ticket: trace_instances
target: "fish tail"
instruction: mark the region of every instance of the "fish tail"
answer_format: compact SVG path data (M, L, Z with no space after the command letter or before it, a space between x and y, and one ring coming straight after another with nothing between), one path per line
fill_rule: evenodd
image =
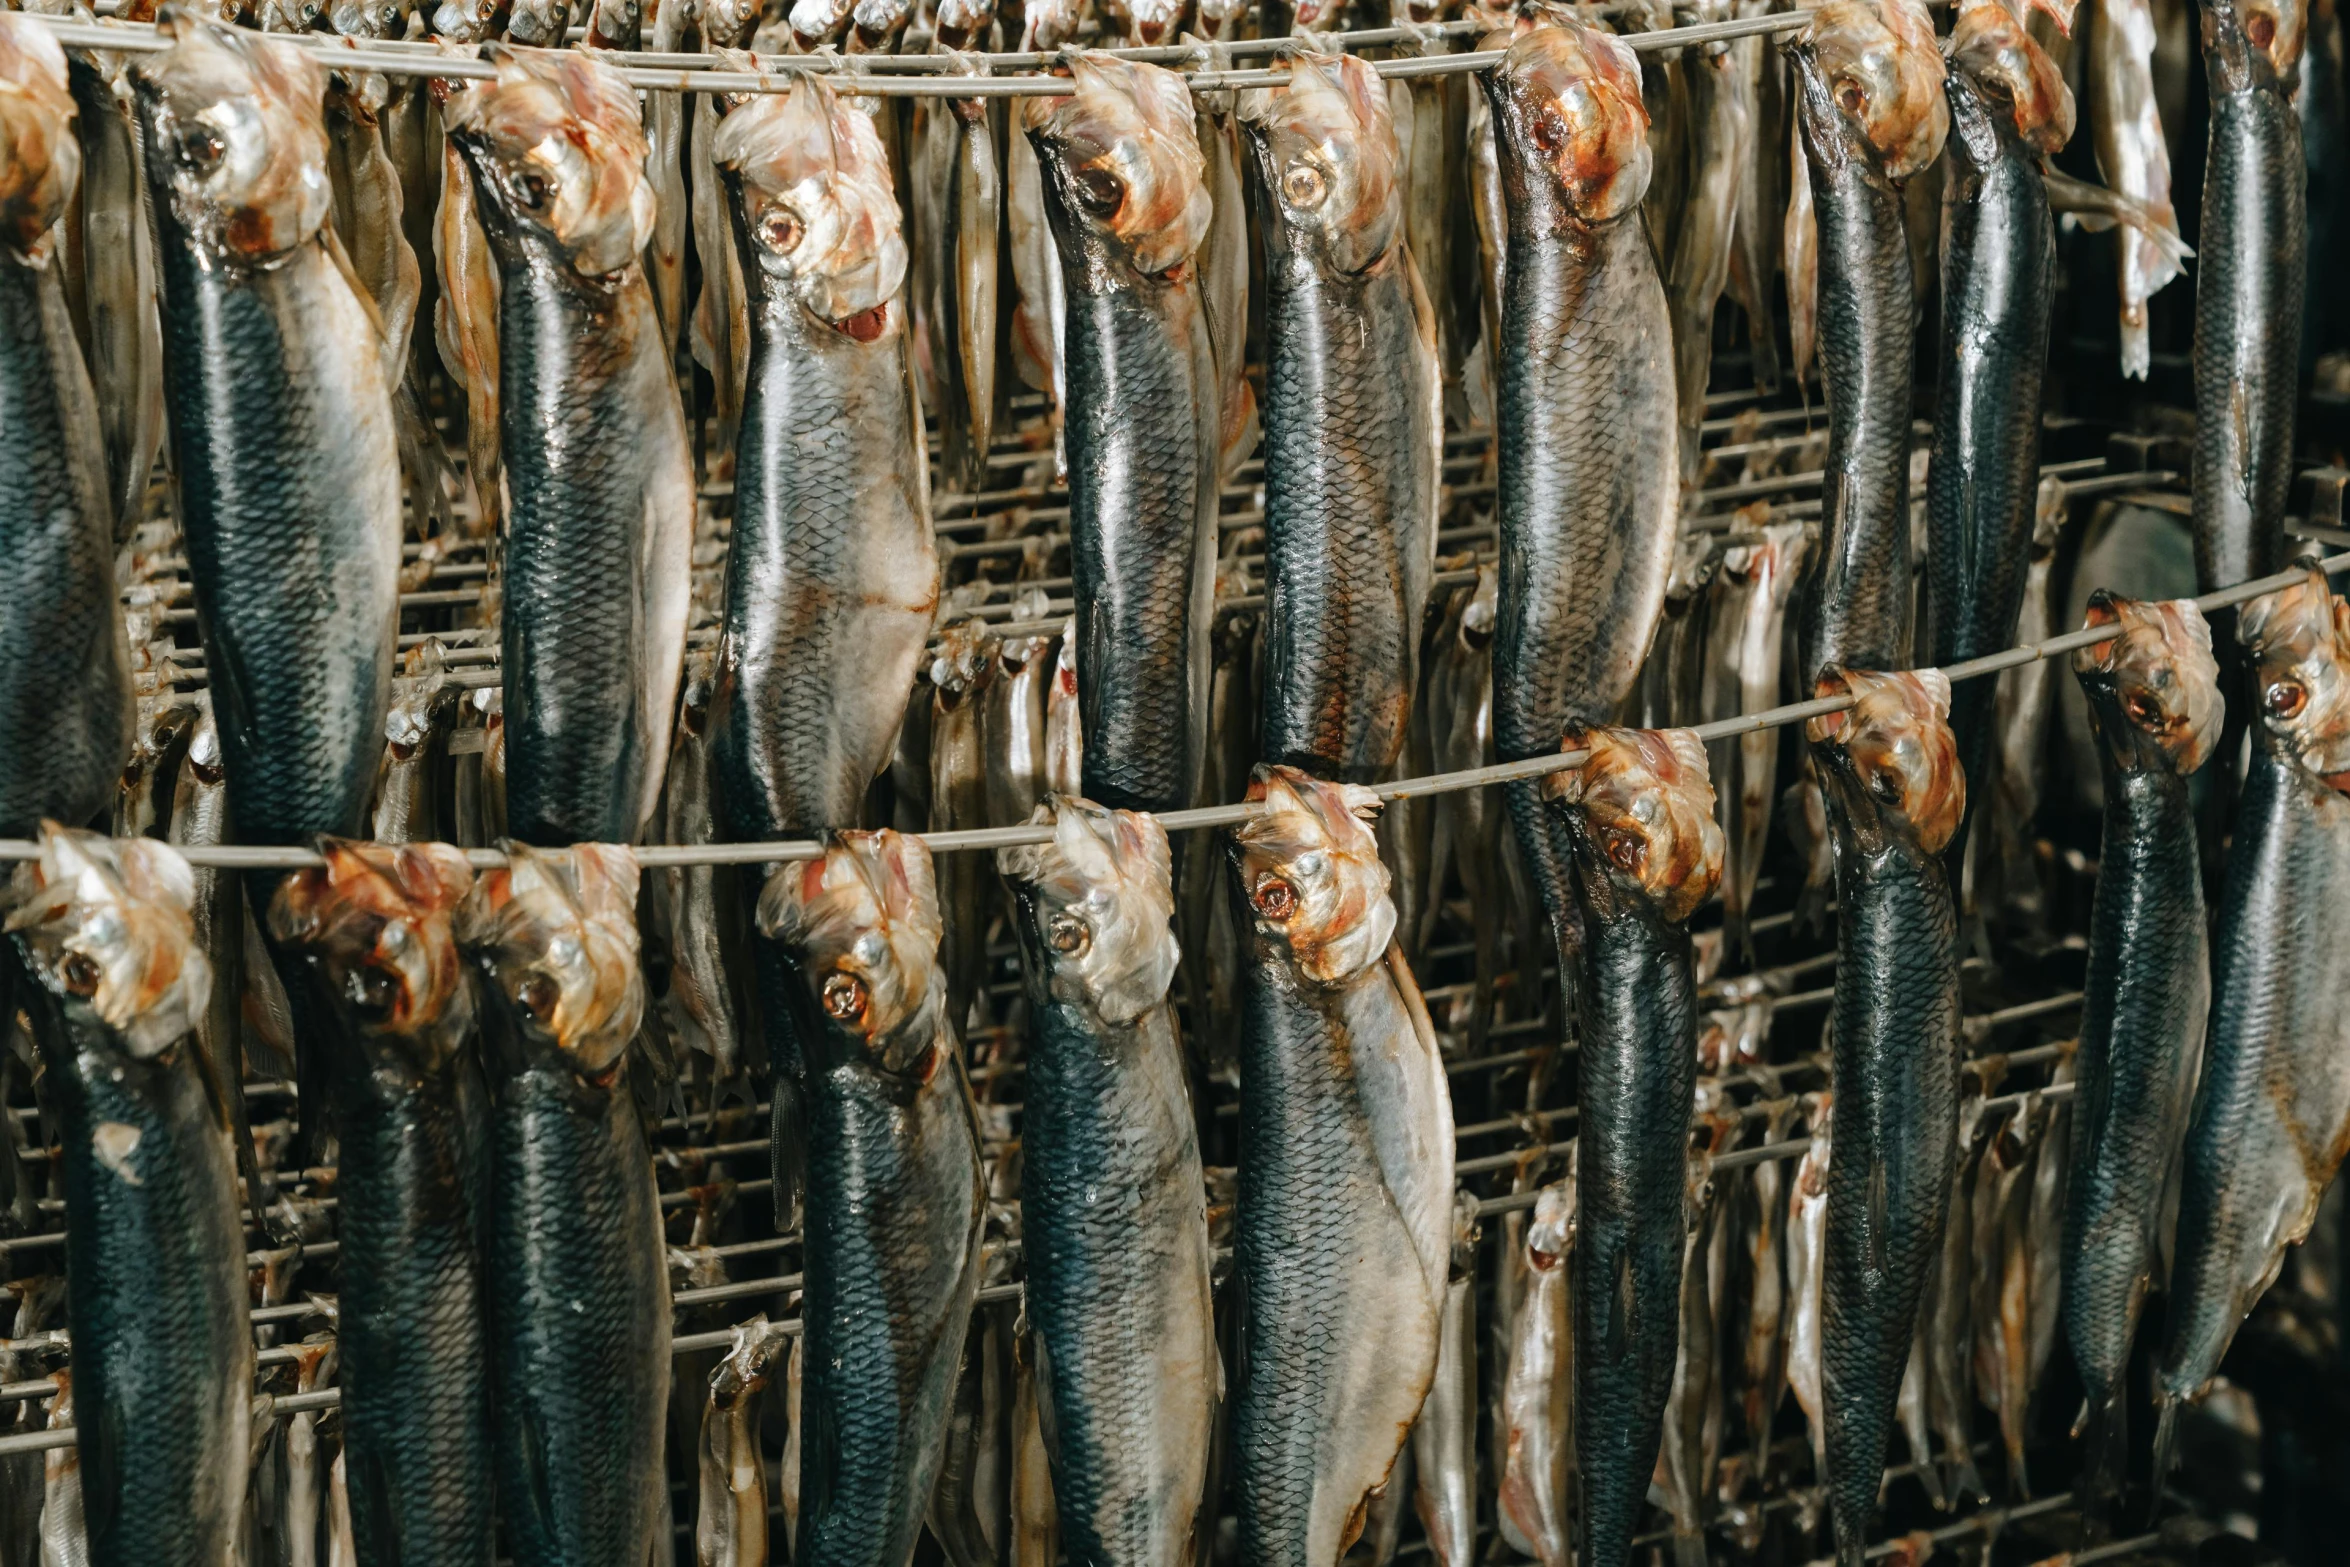
M2152 1490L2158 1502L2163 1482L2175 1467L2179 1441L2178 1418L2183 1401L2167 1391L2160 1395L2157 1425L2153 1449Z
M1978 1504L1988 1504L1989 1494L1971 1453L1959 1450L1954 1456L1947 1490L1954 1505L1959 1497L1973 1497Z
M2074 1490L2081 1501L2084 1528L2100 1537L2112 1505L2121 1492L2126 1473L2127 1451L2127 1400L2116 1390L2109 1390L2102 1396L2093 1396L2086 1405L2076 1433L2083 1438L2083 1467Z
M1852 1517L1852 1511L1839 1503L1833 1503L1832 1508L1836 1567L1865 1567L1868 1560L1867 1517Z
M1675 1567L1711 1567L1703 1532L1675 1530L1672 1540Z
M1570 851L1560 827L1548 818L1541 801L1538 780L1519 780L1504 786L1511 817L1527 870L1546 917L1555 950L1562 1016L1571 1020L1575 1015L1575 997L1582 940L1580 913L1572 878Z

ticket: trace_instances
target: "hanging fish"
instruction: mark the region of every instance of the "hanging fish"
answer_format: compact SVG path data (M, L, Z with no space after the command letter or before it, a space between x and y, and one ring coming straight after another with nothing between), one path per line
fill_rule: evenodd
M1755 84L1743 55L1728 41L1694 45L1680 51L1679 71L1686 113L1688 181L1670 253L1666 285L1671 314L1682 477L1694 482L1699 472L1701 435L1711 365L1714 314L1731 274L1743 184L1749 176L1755 127ZM1729 19L1731 0L1699 0L1694 19L1701 24Z
M763 1314L733 1328L732 1345L711 1378L701 1421L698 1460L699 1488L695 1540L697 1567L765 1567L770 1557L765 1457L760 1438L763 1393L798 1339L784 1323L769 1323Z
M2160 232L2137 230L2115 235L2120 301L2120 348L2122 375L2144 381L2151 365L2147 301L2181 272L2176 215L2172 206L2170 155L2156 101L2152 64L2158 41L2153 9L2147 0L2092 0L2087 33L2087 76L2097 168L2114 191L2144 205Z
M1505 1456L1497 1498L1498 1519L1503 1536L1545 1567L1563 1567L1572 1559L1567 1520L1568 1479L1573 1459L1574 1370L1571 1289L1576 1228L1575 1158L1570 1158L1566 1176L1539 1192L1525 1238L1526 1294L1519 1304L1499 1412L1504 1431Z
M103 436L115 543L126 543L147 514L150 478L164 438L162 346L157 302L158 264L133 92L127 73L127 56L77 51L69 59L69 78L76 111L74 131L82 157L78 209L88 335L88 374L98 394L96 417ZM20 146L15 167L27 173L53 164ZM30 111L37 123L45 111Z
M1701 718L1708 723L1768 709L1780 701L1787 615L1813 545L1814 525L1799 520L1765 524L1758 540L1729 546L1714 577L1707 615L1707 644ZM1722 890L1724 932L1751 957L1750 920L1778 791L1779 735L1774 729L1709 744L1709 769L1717 781L1725 843Z

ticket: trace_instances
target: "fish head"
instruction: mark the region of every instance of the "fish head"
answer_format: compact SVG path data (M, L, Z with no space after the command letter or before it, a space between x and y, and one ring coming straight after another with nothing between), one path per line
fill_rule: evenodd
M1536 1272L1549 1273L1565 1265L1571 1256L1578 1228L1577 1182L1574 1172L1577 1156L1571 1150L1565 1158L1569 1173L1537 1192L1533 1211L1525 1232L1526 1262Z
M1029 960L1045 975L1054 1000L1090 1011L1110 1025L1128 1025L1164 1001L1180 952L1174 932L1170 853L1165 831L1152 815L1104 808L1087 801L1056 796L1039 806L1033 821L1052 827L1051 842L999 850L998 866L1015 891Z
M585 278L607 278L636 265L655 222L655 197L644 170L647 147L636 93L593 50L540 50L493 43L483 51L497 65L498 77L451 96L443 111L449 134L471 167L490 235L536 240Z
M640 872L634 852L625 846L585 844L555 851L502 843L509 864L479 875L457 909L453 928L459 947L475 964L501 1013L528 1047L556 1052L586 1078L603 1079L616 1069L637 1032L646 1005L635 910Z
M1075 39L1083 18L1084 7L1080 0L1033 0L1023 8L1023 36L1018 47L1025 51L1055 52Z
M747 45L761 17L761 7L757 0L700 0L698 13L705 49L738 48Z
M328 140L322 109L327 77L310 50L248 31L225 29L171 6L156 25L173 46L135 60L131 77L142 108L149 171L161 169L175 220L198 241L201 254L252 265L276 260L315 237L329 214Z
M145 837L113 838L44 821L40 829L38 858L19 865L6 892L4 930L15 938L25 969L71 1015L80 1014L106 1029L138 1059L154 1059L187 1035L210 998L213 974L194 937L194 873L185 859L167 844Z
M1366 787L1320 781L1288 766L1257 766L1245 798L1263 812L1233 830L1231 850L1239 887L1260 937L1285 946L1297 971L1310 982L1335 988L1382 960L1392 941L1398 919L1389 893L1390 873L1380 856L1371 825L1381 805L1377 795Z
M1173 41L1188 0L1125 0L1123 7L1126 37L1129 44L1138 47L1156 47Z
M1197 0L1195 11L1195 24L1202 39L1212 42L1230 41L1238 37L1238 22L1252 10L1248 0Z
M1240 93L1237 111L1253 147L1264 192L1288 235L1308 243L1338 272L1359 273L1389 253L1402 229L1401 155L1382 82L1369 63L1358 57L1297 51L1289 59L1287 84Z
M397 0L338 0L328 13L328 22L334 32L342 36L367 41L401 38L405 36L409 8Z
M872 118L845 103L815 74L803 74L787 93L764 95L726 113L712 144L713 158L737 180L743 217L758 270L789 289L810 314L862 341L877 338L887 324L888 304L899 295L909 261L887 155Z
M427 1071L447 1060L473 1019L473 1000L453 928L454 913L474 882L473 872L462 851L448 845L359 843L329 838L319 844L326 865L289 873L269 905L269 931L279 943L308 952L340 1003L369 1038L407 1042Z
M836 42L849 19L850 7L848 0L794 0L787 15L787 24L801 52L811 52Z
M1945 67L1928 13L1918 0L1825 0L1789 52L1796 65L1798 112L1814 157L1855 158L1886 180L1900 182L1930 166L1940 154L1950 126L1944 87Z
M2075 101L2059 67L2028 33L2024 20L2002 0L1971 0L1959 9L1950 40L1950 63L2011 117L2016 135L2043 153L2055 153L2069 141L2075 126Z
M2215 71L2215 86L2227 91L2272 85L2292 88L2307 38L2309 10L2306 0L2214 0L2199 7L2203 54Z
M2224 713L2208 625L2192 600L2142 601L2120 598L2100 589L2087 602L2087 627L2117 626L2118 635L2075 651L2072 662L2100 737L2116 761L2125 767L2158 765L2185 777L2205 763L2218 741Z
M995 0L941 0L936 9L934 20L936 35L942 47L951 51L966 49L993 23L996 10ZM985 71L985 62L974 61L975 71Z
M1179 73L1090 51L1069 54L1072 92L1065 96L1028 98L1020 112L1053 200L1068 220L1068 227L1086 236L1085 253L1112 260L1146 277L1161 277L1187 266L1207 232L1212 212L1188 87Z
M45 241L78 185L82 157L73 127L75 112L64 52L47 24L27 13L0 12L0 139L4 139L5 170L0 175L0 242L20 256L45 262L49 247Z
M2309 772L2339 790L2350 793L2350 607L2330 592L2329 581L2313 561L2305 559L2302 580L2247 602L2239 612L2238 638L2257 666L2260 713L2266 729Z
M1965 783L1949 721L1950 683L1937 669L1889 674L1829 667L1822 670L1815 688L1816 698L1852 697L1852 708L1809 718L1805 728L1826 794L1864 841L1876 841L1887 828L1904 831L1925 853L1938 853L1953 835L1964 811Z
M505 30L506 37L514 43L533 47L560 48L567 43L572 10L569 0L516 0Z
M1572 219L1585 227L1606 223L1637 210L1649 187L1652 169L1648 114L1641 93L1641 73L1637 58L1620 38L1576 22L1534 27L1508 44L1504 59L1483 80L1497 120L1497 134L1507 139L1504 166L1521 165L1527 183L1547 185Z
M1703 743L1689 730L1658 731L1603 727L1566 735L1565 749L1585 752L1582 764L1544 775L1541 792L1568 829L1585 872L1585 886L1613 901L1651 909L1668 924L1684 922L1713 891L1721 875L1724 847Z
M828 1028L855 1040L869 1062L890 1073L927 1081L941 1062L940 1039L948 1033L943 976L936 962L943 924L930 854L920 840L884 830L836 833L828 839L821 857L785 865L771 876L760 895L756 917L761 931L780 945L797 968Z
M502 37L508 32L509 0L443 0L432 12L430 19L433 32L440 38L454 43L477 44Z

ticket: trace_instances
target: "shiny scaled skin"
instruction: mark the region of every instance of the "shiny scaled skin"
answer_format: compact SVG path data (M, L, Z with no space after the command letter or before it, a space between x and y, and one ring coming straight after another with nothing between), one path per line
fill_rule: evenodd
M787 94L757 97L722 120L713 151L730 189L733 232L750 296L750 361L736 461L734 523L727 565L726 607L710 719L712 777L721 824L735 837L754 841L860 825L866 788L888 762L930 625L938 578L903 283L907 260L885 156L871 119L810 78ZM787 200L842 215L850 238L823 257L790 216Z
M2036 143L2018 133L2003 94L1968 73L1962 61L1953 65L1945 87L1952 118L1943 200L1941 375L1926 496L1928 539L1926 570L1930 659L1939 666L2012 646L2026 586L2038 480L2042 374L2046 360L2055 282L2055 234ZM1967 777L1988 776L1996 681L1977 678L1953 688L1951 723Z
M2207 592L2279 570L2284 564L2283 518L2295 469L2293 450L2305 281L2307 177L2292 84L2301 44L2300 3L2223 0L2200 9L2211 118L2197 244L2194 356L2196 438L2191 477L2191 514L2199 585Z
M684 420L650 286L639 259L654 216L635 94L588 52L497 49L500 78L454 94L443 110L451 141L471 168L476 210L500 277L497 323L501 470L510 507L501 577L508 833L539 846L634 841L656 805L665 762L683 653L695 494Z
M1807 732L1835 837L1838 961L1832 1017L1836 1156L1829 1166L1822 1265L1821 1378L1828 1488L1839 1564L1856 1567L1863 1555L1924 1286L1937 1256L1952 1183L1958 1098L1959 976L1955 907L1940 855L1962 815L1964 786L1946 719L1948 687L1939 674L1885 675L1829 668L1814 688L1821 697L1851 693L1859 707L1808 721Z
M1244 93L1238 113L1252 157L1250 189L1268 245L1264 292L1268 339L1265 387L1266 667L1260 757L1345 781L1370 782L1389 775L1403 747L1434 553L1442 423L1433 313L1405 242L1399 152L1383 86L1363 60L1307 53L1293 56L1287 86Z
M135 715L125 635L114 592L113 517L96 404L60 283L61 266L47 234L73 196L81 159L73 134L65 57L41 22L11 17L0 23L0 76L12 105L0 118L8 222L0 230L0 422L12 435L0 450L0 559L7 560L6 607L0 611L0 665L11 673L0 693L0 835L29 837L45 817L85 824L107 806L130 750Z
M1043 197L1065 289L1065 427L1086 797L1113 808L1160 810L1190 805L1204 765L1216 530L1220 422L1216 364L1194 255L1206 233L1210 208L1187 88L1180 77L1153 66L1081 54L1072 57L1073 97L1027 99L1022 122L1041 166Z
M506 841L510 867L481 875L455 918L455 939L478 972L490 1097L484 1261L494 1399L497 1506L517 1567L643 1567L667 1521L661 1453L671 1372L669 1287L651 1161L624 1064L645 1004L634 920L638 870L628 849L594 845L540 852Z
M2221 697L2207 629L2191 605L2140 605L2099 594L2091 598L2090 622L2121 624L2122 636L2076 653L2074 663L2098 735L2105 804L2099 878L2092 913L2079 1047L2062 1264L2062 1319L2087 1406L2089 1488L2109 1496L2119 1484L2125 1375L2141 1306L2156 1274L2162 1210L2199 1063L2210 991L2209 944L2188 781L2217 739Z
M1367 789L1318 783L1291 769L1259 767L1249 793L1269 810L1234 833L1230 851L1235 919L1244 932L1238 1194L1233 1226L1243 1354L1235 1373L1231 1433L1241 1560L1263 1567L1332 1567L1360 1528L1369 1492L1387 1481L1435 1374L1451 1251L1454 1141L1449 1096L1428 1013L1393 937L1396 915L1366 815L1377 806Z
M2304 1238L2350 1141L2350 1015L2340 1006L2340 977L2350 966L2350 929L2331 917L2350 881L2350 695L2350 613L2314 568L2301 581L2244 605L2238 632L2258 670L2261 721L2241 791L2212 951L2212 1002L2201 1078L2184 1147L2177 1235L2158 1388L2163 1407L2157 1473L2168 1467L2178 1403L2200 1395L2218 1369L2239 1324L2276 1276L2286 1247Z
M159 25L176 43L133 66L162 269L166 383L182 520L239 842L280 844L361 832L377 766L393 670L403 498L390 399L373 318L320 236L328 202L322 71L296 46L214 27L181 13Z
M1696 1062L1697 1001L1687 918L1720 882L1723 845L1702 744L1689 732L1598 729L1568 735L1567 747L1588 753L1581 767L1548 776L1544 788L1571 846L1584 938L1577 1000L1582 1106L1577 1143L1577 1236L1571 1289L1574 1440L1580 1474L1579 1561L1615 1567L1628 1560L1657 1459L1679 1346L1683 1251L1688 1232L1685 1173Z
M1537 27L1513 43L1503 66L1481 78L1491 112L1508 231L1500 313L1498 410L1500 578L1492 657L1494 735L1501 761L1553 752L1566 728L1610 721L1635 681L1662 614L1678 529L1676 398L1667 301L1638 212L1651 166L1637 64L1620 43L1576 24ZM1506 787L1519 842L1553 926L1573 917L1566 847L1531 782ZM1549 152L1535 135L1561 115L1572 134Z
M461 853L443 844L400 849L328 841L328 867L288 875L270 910L271 935L316 968L340 1029L326 1041L339 1135L339 1233L345 1245L339 1294L338 1345L344 1459L359 1567L437 1564L486 1567L492 1552L489 1377L480 1276L478 1187L485 1105L471 1044L472 987L451 935L450 915L473 878Z
M1931 27L1912 0L1829 0L1790 51L1795 115L1808 164L1818 235L1817 331L1828 414L1820 557L1808 582L1800 625L1800 676L1807 689L1827 663L1880 671L1910 664L1911 545L1908 479L1912 390L1914 286L1903 219L1905 180L1939 151L1947 118ZM1913 23L1923 27L1923 41L1902 31Z
M1206 1478L1218 1372L1210 1283L1210 1249L1197 1138L1174 1010L1166 995L1177 961L1167 838L1155 820L1056 797L1038 813L1055 824L1054 844L1003 851L1001 862L1014 890L1033 1028L1022 1127L1022 1236L1027 1267L1026 1308L1034 1333L1058 1526L1071 1558L1112 1567L1177 1567L1191 1560Z
M833 835L821 860L785 865L760 897L759 929L776 945L800 1050L792 1155L805 1169L804 1343L797 1532L790 1559L807 1567L904 1567L916 1544L942 1461L956 1376L978 1283L984 1191L975 1118L936 958L941 920L929 857L919 841L883 832Z
M18 868L6 902L19 1002L28 1011L45 1065L44 1092L60 1143L74 1399L81 1483L92 1567L216 1567L232 1558L245 1498L253 1359L242 1228L228 1128L206 1088L190 1030L209 993L210 970L192 942L190 870L172 849L145 839L113 840L44 825L39 862Z

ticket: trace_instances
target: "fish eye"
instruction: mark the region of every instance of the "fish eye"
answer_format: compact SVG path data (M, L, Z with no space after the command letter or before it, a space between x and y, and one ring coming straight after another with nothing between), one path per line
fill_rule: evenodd
M519 198L526 207L534 211L542 208L546 202L549 187L543 176L531 171L524 171L517 176L516 185Z
M1047 941L1054 951L1067 955L1079 953L1090 944L1090 931L1085 922L1074 915L1064 912L1052 916L1047 929Z
M559 987L552 978L542 973L532 972L517 983L514 993L516 1003L526 1015L543 1024L551 1022L559 999Z
M1328 182L1322 171L1310 163L1300 162L1291 165L1284 171L1281 183L1284 202L1292 208L1311 210L1322 204L1328 193Z
M2289 720L2298 716L2306 706L2307 690L2298 680L2285 679L2269 684L2263 694L2263 706L2271 717L2281 720Z
M392 1010L398 987L393 976L381 969L364 965L350 972L346 979L346 990L352 1005L364 1013L383 1014Z
M2165 727L2167 721L2159 703L2143 692L2135 692L2128 697L2124 704L2126 714L2132 723L2143 729L2154 730Z
M1088 168L1078 172L1075 182L1079 201L1088 211L1100 217L1114 213L1123 202L1124 183L1114 172L1099 168Z
M824 979L820 994L821 1004L827 1015L840 1022L854 1022L861 1018L867 1009L869 996L865 983L853 974L837 971Z
M2253 47L2265 52L2273 43L2276 32L2276 20L2267 12L2255 11L2248 18L2245 24L2246 38Z
M1833 96L1840 109L1847 115L1856 119L1863 117L1867 111L1869 100L1865 88L1849 77L1840 77L1834 85Z
M219 166L225 155L225 143L212 129L198 125L182 131L176 142L175 151L182 164L202 176L207 176Z
M99 987L102 976L100 966L87 954L77 951L67 951L58 965L59 976L70 994L84 998L92 997Z
M1275 921L1285 921L1292 917L1298 907L1298 897L1294 887L1277 875L1268 874L1259 880L1252 894L1252 901L1258 912Z
M1539 149L1547 154L1555 154L1572 140L1572 130L1565 118L1553 107L1538 115L1532 127L1532 138Z
M797 215L786 209L775 209L763 216L760 223L760 237L763 244L777 254L788 254L797 248L804 236L804 226Z
M1638 873L1643 857L1643 847L1638 837L1633 833L1619 832L1606 835L1604 849L1608 859L1616 868L1628 874Z
M1878 771L1871 774L1869 784L1871 792L1881 801L1888 804L1899 804L1902 794L1902 786L1899 778L1890 771Z

